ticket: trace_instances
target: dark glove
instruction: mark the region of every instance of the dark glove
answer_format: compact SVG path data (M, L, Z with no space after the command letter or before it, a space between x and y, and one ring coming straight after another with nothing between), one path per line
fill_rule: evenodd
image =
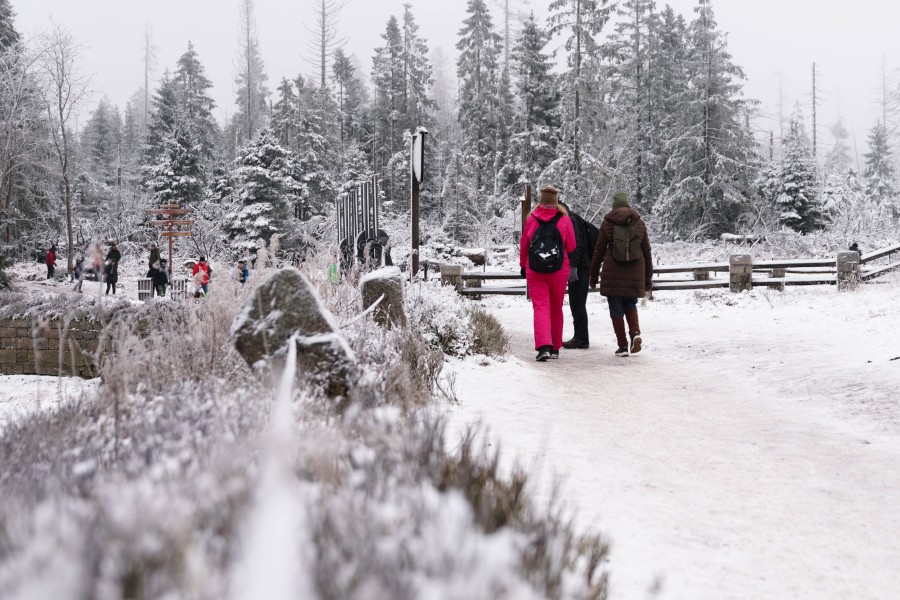
M523 268L520 268L520 273L521 277L525 278L526 276L526 270L523 266Z
M599 280L599 276L592 275L589 279L589 285L591 289L595 289L597 285Z

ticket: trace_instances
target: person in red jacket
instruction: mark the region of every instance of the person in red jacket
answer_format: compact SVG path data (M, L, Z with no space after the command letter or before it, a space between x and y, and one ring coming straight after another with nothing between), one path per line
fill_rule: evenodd
M200 256L198 261L194 266L192 270L193 279L197 288L198 295L202 290L202 296L206 296L208 292L209 276L209 267L204 256Z
M45 258L45 262L47 267L47 279L51 279L54 277L56 262L57 255L56 254L56 246L52 245L47 253Z
M521 273L526 279L534 313L534 330L535 348L538 352L535 360L542 361L559 357L559 349L562 345L563 323L563 302L566 292L569 273L569 254L576 249L576 241L573 226L565 208L558 202L559 190L551 186L546 186L540 189L539 203L526 220L520 246L520 263ZM555 227L558 231L562 255L559 259L559 266L549 272L539 272L534 270L530 253L532 242L542 223L548 223L556 219Z

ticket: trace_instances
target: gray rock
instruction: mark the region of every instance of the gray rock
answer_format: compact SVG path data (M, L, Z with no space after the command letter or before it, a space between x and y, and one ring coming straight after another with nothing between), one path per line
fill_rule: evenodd
M363 309L370 307L383 295L384 299L377 305L373 312L373 317L376 323L386 327L399 326L405 326L407 322L404 299L404 279L399 267L384 267L384 268L371 272L360 279L360 287L362 294Z
M276 367L283 364L287 354L287 343L293 335L297 336L297 362L298 374L323 386L326 394L332 397L346 396L355 368L355 359L352 351L340 334L336 321L324 305L316 290L300 272L293 268L286 268L278 271L254 290L233 322L231 332L235 347L251 367L261 368L273 362Z

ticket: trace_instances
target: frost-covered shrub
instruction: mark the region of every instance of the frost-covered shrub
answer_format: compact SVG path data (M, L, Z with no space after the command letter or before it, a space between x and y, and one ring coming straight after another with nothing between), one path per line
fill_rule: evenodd
M474 352L474 330L471 317L471 306L451 286L442 286L437 282L421 282L407 287L407 308L409 320L420 330L428 343L449 355L456 356L465 356Z
M482 354L496 358L506 356L509 351L509 337L505 332L502 326L493 314L478 306L473 306L470 313L473 331L475 335L473 347L475 353Z

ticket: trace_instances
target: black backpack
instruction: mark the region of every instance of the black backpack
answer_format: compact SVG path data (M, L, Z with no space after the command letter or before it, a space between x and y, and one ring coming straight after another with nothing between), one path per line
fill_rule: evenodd
M620 263L630 263L635 261L642 257L641 246L642 238L638 222L632 218L624 225L614 225L613 231L612 250L613 259Z
M539 273L552 273L561 269L564 262L564 250L560 233L557 224L563 213L558 213L549 221L543 221L537 218L539 225L531 240L528 251L528 264L532 271Z

